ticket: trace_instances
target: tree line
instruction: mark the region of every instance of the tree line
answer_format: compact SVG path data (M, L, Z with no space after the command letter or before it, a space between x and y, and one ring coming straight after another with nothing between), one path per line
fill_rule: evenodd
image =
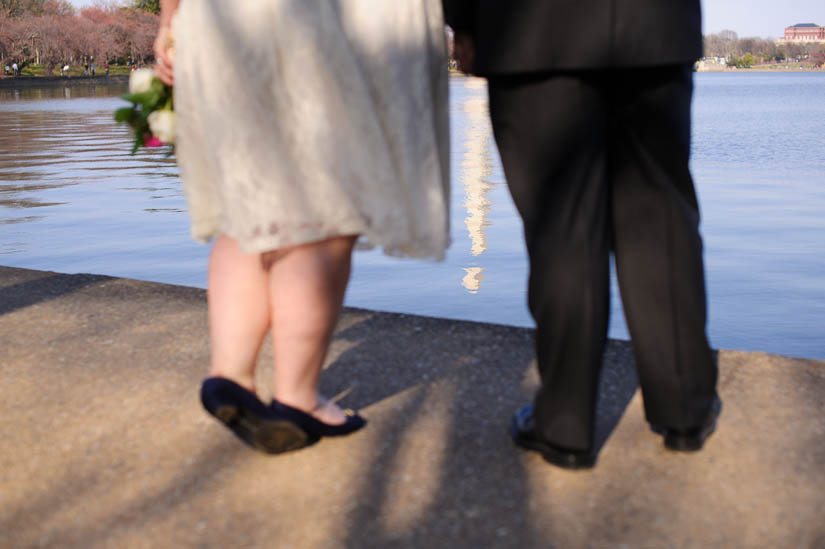
M16 63L21 68L33 64L44 65L47 74L52 74L55 68L68 64L73 65L95 62L100 66L106 63L136 63L141 64L153 60L153 43L158 24L158 0L136 0L130 3L101 1L95 6L77 10L66 0L0 0L0 63Z
M77 10L66 0L0 0L0 63L15 62L21 68L33 64L44 65L47 75L64 64L81 64L94 60L99 65L106 63L145 63L153 60L152 46L158 23L159 0L100 0L95 6ZM825 64L825 47L821 44L806 44L796 43L778 44L773 40L753 37L739 38L735 31L726 30L703 37L705 57L725 58L729 65L745 67L760 63L808 59L819 65Z
M792 60L808 59L821 66L825 60L825 45L813 43L783 43L777 44L774 40L754 37L739 38L736 32L729 30L724 30L716 34L711 34L704 37L704 51L705 57L714 57L727 59L729 65L747 67L759 63L782 62Z

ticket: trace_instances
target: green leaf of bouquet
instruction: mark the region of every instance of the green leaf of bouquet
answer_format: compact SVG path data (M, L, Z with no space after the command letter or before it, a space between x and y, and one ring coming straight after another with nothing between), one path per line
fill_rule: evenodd
M144 107L150 107L157 102L157 93L153 90L147 90L149 91L129 95L124 97L128 101L138 104Z
M129 122L132 118L134 114L134 107L125 107L115 110L115 120L120 123Z
M136 135L141 136L150 131L149 125L145 118L141 116L137 116L132 120L131 125Z
M157 93L157 92L153 90L148 93L143 104L143 108L149 112L155 110L161 101L161 94Z
M165 95L167 86L158 78L156 76L152 81L151 87L152 91L156 92L160 95Z

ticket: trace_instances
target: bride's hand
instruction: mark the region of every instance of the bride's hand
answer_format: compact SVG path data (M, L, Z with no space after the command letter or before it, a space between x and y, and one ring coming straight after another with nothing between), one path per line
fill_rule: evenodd
M174 86L174 45L172 37L171 28L165 25L160 27L154 43L154 49L156 61L156 65L154 71L161 81L170 86Z

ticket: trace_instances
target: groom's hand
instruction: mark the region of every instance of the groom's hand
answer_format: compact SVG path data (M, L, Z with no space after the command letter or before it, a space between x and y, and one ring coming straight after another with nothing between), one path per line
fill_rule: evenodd
M475 45L474 40L471 34L464 32L455 32L454 37L454 56L458 64L458 69L467 74L472 74L474 70L475 56Z

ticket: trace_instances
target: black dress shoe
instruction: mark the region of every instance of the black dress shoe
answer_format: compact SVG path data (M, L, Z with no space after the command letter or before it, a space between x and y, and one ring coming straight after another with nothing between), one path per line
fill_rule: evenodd
M710 411L701 426L684 429L673 429L651 424L651 430L664 436L664 443L666 448L673 451L698 451L702 448L706 440L715 430L718 418L721 412L722 406L722 401L717 395L711 405Z
M533 408L531 404L526 404L519 409L512 418L511 427L511 435L516 445L526 449L539 452L548 463L567 469L586 469L591 468L595 465L596 457L590 450L582 451L562 447L540 439L535 432L535 425L533 415Z
M298 409L275 400L273 400L269 407L271 412L277 416L289 421L297 425L311 437L315 438L340 436L347 435L360 429L366 425L367 421L362 417L350 409L343 410L347 417L344 423L336 425L332 425L322 422L311 415Z
M265 453L277 454L302 448L317 441L317 437L313 437L294 423L272 412L251 392L231 380L219 377L211 377L203 382L201 390L201 400L205 409L225 425L246 444Z

